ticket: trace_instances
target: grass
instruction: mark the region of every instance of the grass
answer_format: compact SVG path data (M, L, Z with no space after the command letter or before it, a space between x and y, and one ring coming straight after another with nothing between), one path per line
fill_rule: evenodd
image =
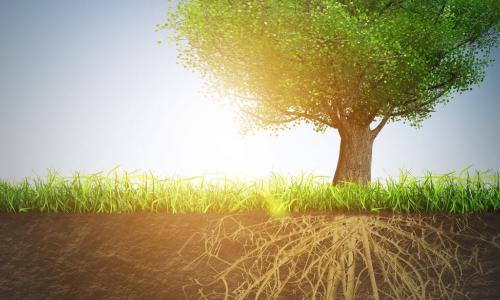
M114 169L107 174L99 173L88 175L75 174L68 178L61 177L54 172L49 172L46 177L14 183L0 181L0 212L25 212L30 211L49 212L103 213L153 212L184 213L198 212L238 213L264 209L274 216L282 216L292 212L325 211L384 211L430 213L434 212L457 213L479 213L500 211L500 178L499 174L477 172L471 176L467 170L457 175L451 173L439 176L428 174L421 178L415 178L403 172L397 179L388 179L384 182L378 181L366 186L351 184L340 187L331 186L327 177L304 176L296 178L290 178L278 176L251 181L243 181L227 178L194 177L190 178L159 178L151 173L140 174L124 172L120 173Z

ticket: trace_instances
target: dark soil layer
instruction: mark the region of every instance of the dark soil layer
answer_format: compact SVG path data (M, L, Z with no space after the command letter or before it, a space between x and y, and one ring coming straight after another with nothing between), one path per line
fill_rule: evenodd
M198 267L187 272L181 269L203 252L203 243L190 242L180 255L178 251L193 234L206 230L211 223L223 216L214 214L194 214L180 215L145 213L123 214L52 214L27 213L23 214L0 214L0 299L185 299L182 286L191 283L191 278L210 279L210 268ZM493 244L483 243L478 257L485 274L471 279L466 284L466 290L472 299L500 299L500 249ZM470 227L490 239L500 234L500 214L487 214L479 216L435 216L436 222L452 226L457 218L467 218ZM237 216L243 224L255 224L268 220L268 216L262 212ZM465 239L461 242L466 247L472 247L477 241Z

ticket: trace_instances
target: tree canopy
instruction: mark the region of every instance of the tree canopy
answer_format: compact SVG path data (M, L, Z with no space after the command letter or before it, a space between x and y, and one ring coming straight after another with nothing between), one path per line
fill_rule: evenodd
M282 128L303 121L313 123L318 132L330 127L339 129L347 124L370 124L378 118L383 123L402 119L417 127L439 103L446 102L451 92L462 92L483 80L485 67L490 61L490 50L498 40L500 12L500 0L355 0L351 1L313 0L180 0L169 13L163 28L173 29L174 39L178 41L179 57L185 66L199 71L220 88L239 96L241 109L254 119L254 124L263 127Z
M161 27L171 29L178 46L180 60L187 67L199 71L222 91L227 91L238 97L238 104L252 125L261 128L281 129L301 122L312 123L317 131L333 128L337 129L341 138L339 157L333 183L351 182L370 183L373 141L387 122L402 120L416 127L433 112L437 105L447 101L452 93L466 91L483 80L485 68L491 61L490 51L498 42L500 15L500 0L494 0L268 0L180 0L168 14L167 22Z

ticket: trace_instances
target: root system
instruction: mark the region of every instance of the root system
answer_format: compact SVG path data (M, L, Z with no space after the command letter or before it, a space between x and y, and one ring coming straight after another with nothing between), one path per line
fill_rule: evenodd
M468 298L462 290L464 272L480 272L477 261L477 251L463 251L454 238L466 228L466 224L447 230L435 226L421 218L416 217L348 216L308 216L274 219L257 225L245 226L230 216L220 219L200 237L204 244L204 253L185 268L199 267L203 263L213 270L213 278L205 280L196 279L184 288L186 297L205 299L445 299Z

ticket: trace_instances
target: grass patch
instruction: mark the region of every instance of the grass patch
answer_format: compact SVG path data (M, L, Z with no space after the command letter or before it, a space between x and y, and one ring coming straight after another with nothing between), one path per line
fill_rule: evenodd
M228 178L193 177L189 178L160 178L151 173L140 174L125 172L120 173L114 169L107 174L99 173L88 175L75 174L67 179L49 171L46 177L14 183L0 181L0 212L25 212L30 211L51 212L106 213L151 212L188 213L195 212L238 213L256 210L264 210L275 216L284 216L291 212L326 211L387 211L429 213L434 212L457 213L479 213L500 211L500 174L484 173L478 172L471 176L467 170L457 175L453 173L437 176L430 174L418 179L403 172L398 178L375 182L368 186L350 184L340 187L331 186L329 177L304 176L296 178L273 176L267 179L244 181Z

